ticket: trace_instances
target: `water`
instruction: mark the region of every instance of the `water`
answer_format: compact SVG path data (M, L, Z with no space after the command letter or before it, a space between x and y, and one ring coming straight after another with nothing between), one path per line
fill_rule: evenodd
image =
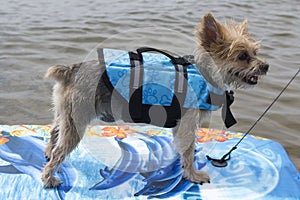
M300 66L299 31L300 0L280 1L276 0L252 1L241 3L237 0L233 1L212 2L206 1L166 1L142 0L132 1L118 0L93 2L93 1L68 0L42 1L29 0L19 1L8 1L2 0L0 10L0 65L1 69L0 80L0 124L46 124L51 123L52 117L50 96L53 83L43 79L44 74L48 67L57 64L68 64L96 58L95 47L99 46L131 50L137 47L146 45L164 49L181 54L191 54L194 47L194 28L204 14L211 11L217 19L223 22L232 18L239 22L248 17L249 31L255 39L262 41L261 56L268 60L271 66L269 73L255 89L236 91L236 101L233 106L233 111L239 123L231 130L246 132L249 128L276 96L297 70ZM278 141L285 147L296 166L300 170L300 136L299 132L300 102L300 77L298 77L279 100L255 128L252 133Z

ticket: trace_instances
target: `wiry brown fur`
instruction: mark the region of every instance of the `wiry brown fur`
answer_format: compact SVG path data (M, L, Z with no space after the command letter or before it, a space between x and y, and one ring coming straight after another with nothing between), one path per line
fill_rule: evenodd
M232 21L226 24L222 24L213 18L212 14L206 14L196 29L196 33L198 45L198 48L195 54L197 62L203 60L198 57L202 55L203 48L207 52L214 62L214 67L202 69L212 76L220 76L216 79L220 78L224 81L220 85L226 84L235 88L250 86L242 80L244 78L250 78L250 76L257 76L257 78L265 74L268 69L268 64L257 56L260 44L260 42L255 41L248 32L248 24L247 20L237 25ZM248 54L248 59L244 60L239 60L239 55L244 53Z
M50 141L46 149L45 154L49 161L45 167L42 175L42 179L45 187L49 188L58 186L60 182L53 174L66 157L77 145L83 136L87 125L97 116L113 116L115 120L122 120L122 106L107 87L104 81L100 77L105 69L103 65L97 61L90 61L68 66L58 65L50 68L45 76L54 79L57 83L54 87L53 95L54 109L54 123L52 128ZM259 47L259 43L252 39L248 33L247 21L235 25L232 21L227 24L222 24L214 19L211 14L206 14L196 29L196 34L198 41L198 46L195 52L195 61L197 66L205 78L212 84L221 89L225 86L230 87L246 87L250 85L255 85L261 75L265 75L269 66L256 55ZM174 147L181 156L181 161L184 172L184 177L193 182L202 184L210 181L209 176L205 172L197 171L193 167L195 144L195 130L200 126L203 119L209 111L194 109L188 109L173 131L174 139Z

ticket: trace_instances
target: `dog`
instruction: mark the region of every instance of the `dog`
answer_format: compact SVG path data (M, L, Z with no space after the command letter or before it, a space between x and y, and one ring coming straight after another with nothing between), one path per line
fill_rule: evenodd
M42 173L42 180L45 188L51 188L56 187L61 184L60 180L53 175L64 160L67 155L75 149L83 136L89 123L98 116L104 116L113 115L118 120L122 120L122 114L117 108L111 114L111 92L103 81L98 79L106 69L99 67L99 61L89 61L68 66L58 65L49 68L45 76L58 81L53 90L54 114L54 123L51 132L51 137L45 151L45 155L49 160ZM196 28L197 46L194 55L196 65L199 70L208 81L218 88L248 88L257 84L260 79L267 73L269 66L265 61L259 58L257 54L260 46L260 42L254 40L248 32L248 25L247 20L237 24L232 21L223 24L215 19L212 14L208 13L202 19ZM174 135L173 144L176 150L180 155L182 167L184 171L184 177L192 182L201 184L206 183L210 183L210 179L209 175L202 171L195 170L193 165L195 145L195 132L209 111L198 109L188 109L172 131Z

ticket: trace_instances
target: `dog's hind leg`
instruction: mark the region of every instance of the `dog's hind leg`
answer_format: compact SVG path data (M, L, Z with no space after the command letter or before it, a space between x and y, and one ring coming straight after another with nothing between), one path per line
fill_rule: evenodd
M51 188L56 187L61 183L59 179L53 176L53 175L58 168L64 160L67 155L76 147L80 140L80 135L79 131L84 131L86 127L79 127L82 130L78 130L78 127L79 126L75 126L74 122L71 115L70 114L68 115L64 115L60 120L58 136L56 144L52 151L51 150L50 160L45 167L43 172L42 175L42 179L45 188Z
M54 79L58 82L54 87L53 98L55 108L56 124L52 130L53 135L50 140L50 143L47 148L46 153L50 160L45 167L42 174L42 180L45 188L50 188L58 186L61 183L59 179L54 177L53 175L69 153L77 146L84 134L87 126L90 122L90 121L96 117L95 104L95 98L97 90L97 86L103 70L97 61L88 61L90 62L85 62L68 66L59 65L49 68L46 74L46 77Z
M50 139L47 145L44 154L45 152L45 156L47 160L50 160L51 156L51 153L54 148L56 145L58 137L59 127L58 123L56 122L55 122L52 127L50 131Z
M174 128L174 145L176 150L181 156L181 163L184 170L184 177L192 182L201 184L206 182L210 182L209 176L204 172L195 170L194 166L195 136L196 131L201 119L204 116L201 116L202 112L198 110L194 110L190 109L192 110L188 110L181 120L179 124Z
M50 188L57 187L61 183L59 179L53 176L53 175L69 153L74 150L80 141L84 134L87 126L90 121L94 116L93 114L83 116L84 111L89 109L87 105L91 103L79 97L79 93L75 93L71 90L65 90L64 101L61 101L60 107L59 119L56 123L59 130L52 129L58 132L53 135L54 143L48 148L52 148L51 152L49 156L50 160L46 165L42 174L42 179L45 188ZM73 100L76 99L76 101Z
M58 139L59 129L59 110L55 105L54 109L55 111L54 118L54 122L50 131L50 139L48 143L44 153L47 160L49 161L50 159L51 153L54 148L56 145Z

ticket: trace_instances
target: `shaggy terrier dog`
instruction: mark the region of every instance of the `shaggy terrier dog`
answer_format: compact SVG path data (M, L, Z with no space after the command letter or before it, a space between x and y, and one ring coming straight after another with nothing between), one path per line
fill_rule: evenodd
M57 65L49 68L46 77L56 80L57 84L54 87L53 97L55 116L50 141L45 151L45 155L49 160L44 169L42 175L42 180L45 188L51 188L56 187L61 184L60 180L53 175L64 160L67 155L76 147L82 138L86 130L87 125L94 119L100 116L104 119L109 116L113 116L115 120L122 120L123 118L121 110L123 105L118 103L118 99L112 99L112 92L105 83L101 76L105 71L105 66L100 65L98 61L90 61L67 66ZM246 88L257 84L261 76L267 73L269 66L266 62L259 58L257 54L259 49L259 42L255 41L248 33L248 29L247 20L239 24L232 22L223 24L218 21L210 14L206 14L196 28L197 46L194 55L194 60L197 67L206 80L219 89L228 88ZM210 111L198 109L188 109L178 122L176 126L173 130L174 140L174 147L181 157L181 161L184 172L184 177L192 182L201 184L210 182L210 177L205 172L195 170L193 166L195 145L195 131L200 125L204 117ZM113 105L114 112L110 111Z

